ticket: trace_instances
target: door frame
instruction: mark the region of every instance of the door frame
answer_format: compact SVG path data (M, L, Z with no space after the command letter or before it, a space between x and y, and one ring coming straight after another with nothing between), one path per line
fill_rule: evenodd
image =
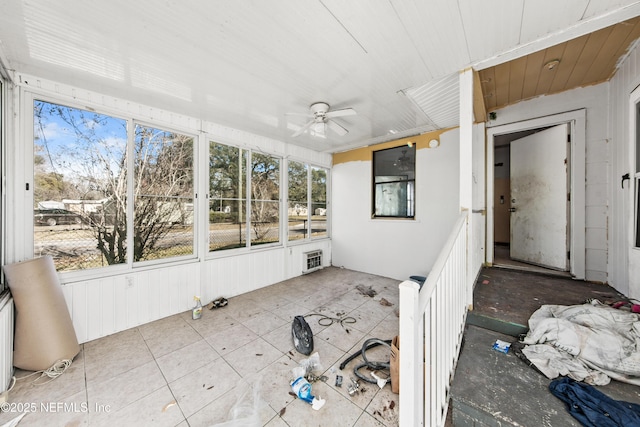
M563 113L487 128L486 149L486 175L487 179L486 204L487 208L486 225L486 265L493 266L494 254L494 153L495 145L494 140L495 136L567 123L571 128L569 188L571 193L569 226L570 274L577 279L585 279L585 185L586 109L580 109Z

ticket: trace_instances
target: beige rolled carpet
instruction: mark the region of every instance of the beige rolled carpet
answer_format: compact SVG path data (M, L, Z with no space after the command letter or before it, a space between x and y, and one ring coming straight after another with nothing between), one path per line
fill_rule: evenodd
M80 351L79 345L54 264L52 257L46 256L3 266L5 276L14 300L16 314L13 361L14 366L25 370L36 371L49 369L59 360L72 360Z

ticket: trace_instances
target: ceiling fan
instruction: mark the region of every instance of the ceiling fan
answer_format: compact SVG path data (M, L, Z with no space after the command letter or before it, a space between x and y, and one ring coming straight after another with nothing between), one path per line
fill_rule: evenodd
M314 135L324 137L326 128L327 127L337 134L343 136L349 131L333 120L333 118L353 115L357 114L355 110L351 108L336 110L330 110L329 104L322 102L317 102L310 105L310 114L303 115L312 119L310 120L292 135L292 137L296 137L307 131L311 130Z

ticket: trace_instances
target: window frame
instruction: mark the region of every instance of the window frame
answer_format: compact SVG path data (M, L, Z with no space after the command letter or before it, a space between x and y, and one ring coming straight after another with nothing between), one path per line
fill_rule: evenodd
M209 228L211 223L209 217L212 198L212 189L210 186L210 169L207 170L207 201L206 205L207 213L205 221L207 230L206 245L206 258L213 258L229 256L235 254L274 248L284 246L283 217L284 210L283 205L284 178L282 171L285 164L285 158L277 154L265 152L261 150L257 150L238 144L230 143L207 134L206 142L209 151L211 144L217 144L243 151L247 153L244 162L245 171L243 195L242 200L245 212L242 233L243 237L241 241L244 245L227 249L210 250L210 245ZM278 165L279 175L278 182L279 196L277 200L278 208L278 241L258 244L252 244L252 215L251 206L253 202L252 175L252 161L254 153L268 156L278 160ZM210 155L210 151L208 152L206 162L209 166Z
M640 157L640 95L638 88L631 93L632 104L631 119L633 141L631 147L633 154L631 157L633 162L633 179L632 184L633 196L633 231L632 248L640 251ZM624 179L621 184L624 186Z
M330 196L329 192L330 186L330 169L326 167L310 164L309 165L309 185L308 189L309 211L309 220L310 228L309 234L312 241L330 238L330 211L329 206ZM313 168L324 170L325 172L325 212L326 220L325 233L326 234L314 237L312 231L312 218L314 214L313 205L314 207L313 192Z
M416 165L417 149L416 144L403 145L376 150L372 151L371 166L372 175L371 178L371 219L410 220L415 220L416 216L415 210L416 206ZM376 154L393 151L403 151L400 149L407 150L412 150L412 154L409 158L414 160L411 162L412 169L404 172L411 172L412 178L392 180L388 181L378 181L378 177L382 177L401 176L399 175L376 175ZM378 190L378 185L385 184L395 184L397 183L406 183L407 188L406 195L407 207L405 215L389 215L377 214L378 209L377 200Z
M178 133L184 136L191 137L193 141L192 160L192 175L193 185L191 198L193 206L192 254L188 254L165 258L137 261L133 260L134 252L130 250L127 251L127 264L131 263L133 269L148 266L178 262L196 260L198 257L199 222L198 215L199 210L198 205L199 159L198 155L199 137L196 133L178 129L160 124L132 118L127 127L127 163L128 171L132 172L127 174L127 199L135 202L135 129L137 125L160 130L164 132L174 133ZM127 245L134 245L134 212L133 203L127 203Z
M288 246L294 246L331 238L331 224L330 191L331 169L328 167L301 160L293 159L288 159L287 164L286 189L286 198L284 204L284 208L287 212L285 223L286 221L287 226L285 230L286 234L285 240ZM290 202L289 195L289 162L293 161L306 166L307 203L306 201L307 215L306 220L309 226L305 232L305 237L298 239L290 239L289 234L288 217L289 219L288 211ZM325 171L325 195L326 223L325 234L320 236L314 236L312 232L312 227L313 207L314 203L313 198L313 180L312 169L321 169Z
M192 254L152 260L134 261L133 251L127 249L127 262L92 268L57 272L63 280L70 282L142 271L161 266L166 267L198 261L199 221L198 193L199 179L199 157L198 150L200 135L195 131L161 123L156 123L101 105L95 105L52 95L46 92L22 87L21 126L24 131L25 140L32 142L24 149L24 178L28 184L22 209L32 217L34 201L34 167L35 141L34 128L35 118L33 113L34 103L39 101L108 116L112 118L122 120L126 123L127 181L127 200L133 200L134 194L133 182L134 178L134 129L136 124L182 134L193 138L193 199L194 209ZM26 251L34 257L35 229L33 220L27 220L23 225L26 234L24 242ZM128 202L126 211L127 225L127 235L126 240L127 248L133 248L134 243L133 222L133 205Z

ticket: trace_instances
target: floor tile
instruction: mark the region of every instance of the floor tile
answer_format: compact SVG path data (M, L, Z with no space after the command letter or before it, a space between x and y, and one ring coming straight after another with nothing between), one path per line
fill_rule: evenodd
M338 324L333 324L322 331L314 337L314 340L323 340L328 342L334 346L345 352L350 351L355 344L362 338L364 337L365 333L352 328L348 333L343 327Z
M239 381L237 386L232 390L210 403L188 418L190 427L208 427L219 423L223 423L235 421L241 425L256 425L256 422L263 426L277 415L272 408L262 399L259 384L257 387L245 381Z
M351 427L388 427L397 425L397 398L387 386L381 390L374 384L361 382L361 391L351 396L348 391L354 366L363 360L360 356L340 371L339 365L369 338L390 339L398 333L397 300L397 281L339 268L326 268L316 272L230 298L228 306L210 310L205 308L200 319L192 319L190 310L82 344L81 351L67 371L51 383L36 385L29 380L20 381L10 393L9 402L52 403L68 410L55 413L30 413L20 422L20 426L54 425L81 426L152 425L184 427L209 426L257 414L259 424L273 427L333 425ZM326 376L326 382L318 380L312 383L313 394L326 399L325 407L318 412L292 394L293 369L309 358L294 349L291 331L293 317L303 315L312 331L319 364L313 374ZM385 359L389 351L381 346L366 353L371 360ZM356 285L371 286L379 293L373 298L364 295L356 289ZM0 412L0 425L18 414ZM349 316L355 318L356 324L339 322ZM343 377L342 387L335 386L338 374ZM394 305L386 306L379 304L382 297ZM18 371L17 375L28 375L27 371Z
M270 312L264 312L244 321L243 320L243 325L249 328L255 333L259 335L263 335L272 331L286 324L287 322L281 318L274 314Z
M156 360L167 382L171 382L182 377L187 374L221 357L211 346L206 340L201 340L158 358Z
M392 393L390 387L388 386L380 390L372 400L366 411L380 422L387 426L398 426L399 406L399 395Z
M101 427L120 426L140 426L147 425L173 427L185 419L171 392L168 386L167 385L117 411L106 414L109 416L94 416L91 422L91 426Z
M128 405L166 385L166 382L162 374L155 361L150 361L143 365L125 372L119 374L108 380L97 383L89 383L87 387L87 393L90 413L98 407L109 407L111 411L118 411Z
M283 352L274 347L262 338L257 339L241 347L230 353L223 356L232 367L243 377L249 374L260 371L282 356Z
M137 329L134 328L105 338L84 344L84 353L86 377L87 383L98 382L111 378L116 375L130 370L153 360L153 356L147 347L142 336Z
M230 390L234 388L241 377L221 357L199 368L173 382L169 383L171 390L184 414L187 418Z
M167 328L163 335L144 340L155 358L165 355L201 340L202 337L189 325L183 322L181 325L175 327Z
M231 327L215 333L205 336L207 341L219 354L223 355L232 352L248 343L253 341L258 338L258 335L240 323Z

